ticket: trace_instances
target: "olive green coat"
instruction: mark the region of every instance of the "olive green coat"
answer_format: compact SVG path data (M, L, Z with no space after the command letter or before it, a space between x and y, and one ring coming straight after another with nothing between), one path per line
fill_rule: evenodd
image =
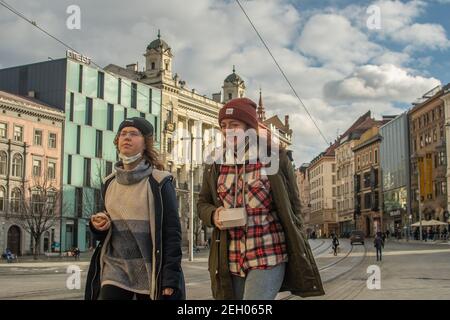
M288 261L282 286L280 291L291 291L292 294L304 297L325 295L319 272L308 241L303 229L303 220L301 215L299 193L295 175L292 165L285 151L280 151L280 159L278 173L268 176L271 186L271 192L277 213L283 227L287 244ZM212 218L216 208L224 206L217 193L217 181L219 174L220 165L212 164L205 167L202 186L197 207L200 218L207 227L215 227L212 234L209 258L209 268L212 292L215 299L233 299L232 281L228 263L228 230L220 230L214 226Z

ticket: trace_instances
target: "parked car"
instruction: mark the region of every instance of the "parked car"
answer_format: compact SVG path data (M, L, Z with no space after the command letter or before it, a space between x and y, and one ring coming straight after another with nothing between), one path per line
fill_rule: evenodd
M359 243L363 245L364 245L364 238L365 240L364 233L361 231L360 231L354 230L356 231L352 231L350 237L350 242L352 246L355 243Z

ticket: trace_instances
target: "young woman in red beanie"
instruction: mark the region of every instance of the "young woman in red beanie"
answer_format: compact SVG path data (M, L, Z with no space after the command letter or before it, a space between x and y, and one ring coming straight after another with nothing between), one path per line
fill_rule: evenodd
M324 294L320 276L309 245L303 230L303 223L300 211L300 201L294 171L285 149L281 148L275 161L279 161L277 172L268 173L267 166L259 157L260 152L251 152L250 141L242 133L251 129L256 130L258 137L268 139L270 149L270 135L258 121L255 103L246 97L230 100L219 112L219 122L225 143L225 153L231 153L234 157L234 163L220 163L219 161L206 165L198 205L198 212L204 224L210 227L214 227L210 249L209 264L212 292L215 299L273 300L279 291L287 291L304 297ZM241 219L230 223L230 217L235 215ZM258 148L264 147L264 139L259 139Z

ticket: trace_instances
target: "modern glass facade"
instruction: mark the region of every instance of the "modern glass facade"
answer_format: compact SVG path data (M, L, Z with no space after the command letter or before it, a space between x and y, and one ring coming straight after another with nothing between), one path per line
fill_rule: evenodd
M380 134L382 138L380 149L380 159L382 182L383 204L383 212L384 230L388 230L391 232L404 232L409 223L411 210L410 201L410 179L409 156L409 140L408 117L406 111L380 128Z
M90 215L98 211L98 204L100 200L100 184L103 178L112 171L113 164L118 159L113 141L120 123L127 117L145 117L155 128L155 146L160 149L161 90L120 76L112 75L97 68L68 58L57 60L0 70L0 86L13 93L21 94L32 90L36 91L38 99L65 111L63 175L63 201L61 225L61 249L66 250L77 246L82 252L92 246L88 224ZM52 87L58 87L58 92L52 91ZM30 78L23 80L23 74ZM31 77L34 73L40 77ZM61 87L61 80L65 85Z

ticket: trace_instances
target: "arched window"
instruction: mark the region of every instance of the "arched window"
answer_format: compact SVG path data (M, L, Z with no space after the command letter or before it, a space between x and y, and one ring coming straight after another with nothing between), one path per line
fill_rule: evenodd
M0 175L6 175L7 173L7 156L6 152L2 151L0 153Z
M0 186L0 211L5 211L5 188Z
M11 197L11 211L14 213L18 213L20 210L21 195L22 196L20 189L16 188L12 190Z
M12 170L12 176L17 177L22 177L23 175L23 159L21 155L17 154L13 157Z

